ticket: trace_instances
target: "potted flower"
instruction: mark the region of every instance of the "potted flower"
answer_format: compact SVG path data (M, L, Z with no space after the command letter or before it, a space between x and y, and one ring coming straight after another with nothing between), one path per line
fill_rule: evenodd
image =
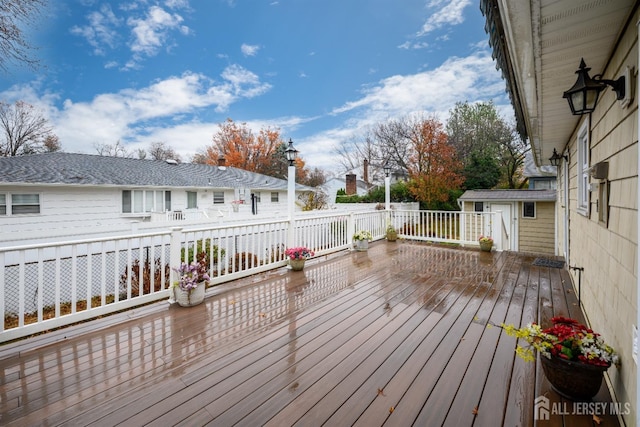
M195 261L189 264L183 262L178 268L172 269L178 273L179 277L178 281L174 282L173 287L175 299L180 306L192 306L201 303L204 299L206 284L210 279L205 265Z
M353 239L355 246L356 250L361 251L366 251L368 248L368 243L372 240L372 236L370 232L365 230L360 230L353 235Z
M600 388L604 372L613 364L619 364L618 356L613 348L606 344L600 335L574 319L562 317L555 317L551 319L553 326L543 329L538 325L533 323L521 328L516 328L511 325L502 324L501 328L509 335L522 339L528 343L528 347L516 346L516 354L527 361L535 361L534 351L540 352L540 359L545 375L554 389L563 396L576 400L588 400L597 394Z
M398 234L396 229L395 229L391 223L389 223L386 230L386 237L389 242L395 242L397 239Z
M482 234L479 238L479 242L481 250L483 251L490 252L492 249L493 243L493 239L489 236L482 236Z
M306 247L301 247L289 248L285 250L285 254L289 259L289 263L293 271L299 271L303 270L306 259L314 256L314 252Z

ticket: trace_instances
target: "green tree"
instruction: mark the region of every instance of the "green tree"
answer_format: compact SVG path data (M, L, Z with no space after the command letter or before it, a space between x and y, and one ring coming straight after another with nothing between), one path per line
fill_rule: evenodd
M463 174L465 178L464 188L468 190L477 189L487 189L494 188L500 181L502 174L496 158L492 156L484 154L480 152L472 152L470 158L464 167Z

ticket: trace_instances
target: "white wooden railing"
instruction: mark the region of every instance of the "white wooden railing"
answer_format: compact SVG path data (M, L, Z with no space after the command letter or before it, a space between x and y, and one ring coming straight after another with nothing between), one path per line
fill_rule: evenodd
M171 284L177 279L172 268L183 262L193 262L198 253L205 253L213 285L287 265L284 253L290 226L288 219L219 226L214 225L188 230L177 227L161 232L143 233L132 235L0 248L0 319L0 343L169 297ZM368 211L355 213L306 215L295 219L293 229L295 246L307 246L318 256L351 248L353 234L361 229L370 231L374 240L383 239L388 225L392 224L398 231L399 237L406 239L476 245L479 236L493 233L496 249L502 250L502 223L500 214L427 211Z

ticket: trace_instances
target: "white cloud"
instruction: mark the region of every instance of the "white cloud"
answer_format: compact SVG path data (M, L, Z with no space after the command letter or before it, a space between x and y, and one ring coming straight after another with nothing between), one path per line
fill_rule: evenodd
M461 23L464 21L463 12L465 7L471 4L471 0L432 0L426 5L432 9L438 9L432 14L431 14L417 35L420 36L428 33L448 25L456 25Z
M185 35L191 34L191 29L183 23L184 19L178 13L170 13L156 4L143 11L144 2L130 2L132 3L121 4L118 9L119 13L128 17L118 17L108 4L102 5L99 10L90 12L87 16L87 25L81 26L75 26L70 29L71 33L84 38L93 49L94 54L104 56L111 50L117 50L122 44L122 40L125 38L123 28L125 24L130 28L130 33L128 46L133 55L125 64L123 69L137 68L144 58L157 55L160 50L171 48L175 43L171 36L175 32ZM165 5L171 9L189 9L188 0L166 0ZM112 69L114 61L110 60L107 67Z
M183 18L177 14L170 14L163 9L157 6L152 6L144 19L128 18L127 23L132 29L132 34L133 40L130 45L132 52L149 56L154 56L166 41L170 30L177 29L183 33L189 31L185 27L181 25Z
M255 56L258 52L260 48L258 45L254 45L244 44L244 42L241 46L241 52L242 52L244 56Z
M153 128L157 133L161 127L169 130L175 127L183 130L186 125L181 117L214 107L216 111L223 112L235 101L260 95L268 91L271 86L260 81L256 75L239 66L233 65L228 67L222 72L220 81L214 81L201 74L186 72L180 76L176 76L157 81L143 89L127 89L114 93L105 93L97 95L90 102L75 102L69 99L65 100L60 108L56 106L56 95L37 95L38 82L31 86L14 86L0 93L0 99L15 100L22 99L42 109L52 124L64 151L94 153L95 143L113 143L119 139L126 143L143 139ZM172 122L166 118L177 120Z
M114 49L118 42L119 34L116 28L121 24L122 20L116 17L108 3L101 6L99 11L92 12L87 16L88 24L84 26L75 26L70 29L71 33L82 37L94 48L94 54L99 55L106 55L105 47Z
M372 117L377 121L380 117L402 115L417 111L441 112L449 110L457 101L477 99L484 99L504 92L504 83L496 71L491 56L486 52L480 52L464 58L451 57L436 69L410 75L395 75L382 80L377 85L363 89L364 95L361 99L349 102L333 111L334 115L356 110L363 111L363 116Z

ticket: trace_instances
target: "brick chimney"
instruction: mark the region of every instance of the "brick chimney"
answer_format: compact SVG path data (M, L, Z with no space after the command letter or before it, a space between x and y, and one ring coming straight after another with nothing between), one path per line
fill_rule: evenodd
M368 169L369 163L368 159L364 159L363 166L364 171L363 172L363 181L367 184L369 183L368 174Z
M350 173L346 175L346 190L345 188L346 195L353 195L357 194L356 178L355 174Z
M222 156L218 158L218 167L225 167L226 165L226 159Z

